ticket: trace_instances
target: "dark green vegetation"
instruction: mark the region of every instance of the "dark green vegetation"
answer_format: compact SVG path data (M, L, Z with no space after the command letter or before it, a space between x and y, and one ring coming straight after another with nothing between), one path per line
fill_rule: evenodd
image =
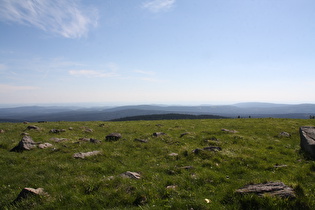
M159 209L299 209L315 209L315 162L307 158L300 150L299 126L314 126L314 120L281 119L212 119L210 120L183 120L112 122L59 122L37 123L41 130L24 131L28 125L20 123L1 123L0 128L6 132L0 134L0 209ZM236 189L251 183L262 183L269 181L280 181L295 189L296 199L291 200L267 196L261 197L254 195L241 196L235 193ZM48 142L53 144L53 148L40 149L38 148L20 153L8 152L20 142L22 132L28 132L35 142ZM10 204L24 187L44 188L50 197L31 198L22 200L14 205ZM73 159L73 153L94 151L99 149L102 154L84 159ZM139 172L142 177L138 180L124 178L118 175L127 171ZM122 138L117 141L108 142L104 140L105 136L112 132L122 133ZM203 148L208 146L220 146L222 151L201 151L196 155L192 151L197 148ZM79 141L80 137L93 138L103 141L99 144ZM57 143L51 140L52 136L69 140ZM52 129L66 129L65 133L48 133ZM152 137L153 132L163 132L167 134L159 137ZM290 137L278 136L283 131L290 133ZM221 131L222 128L239 131L235 133ZM148 140L147 144L135 141L135 138ZM178 156L170 156L169 153L178 153ZM93 129L93 132L87 132L87 128ZM184 133L188 134L180 137Z

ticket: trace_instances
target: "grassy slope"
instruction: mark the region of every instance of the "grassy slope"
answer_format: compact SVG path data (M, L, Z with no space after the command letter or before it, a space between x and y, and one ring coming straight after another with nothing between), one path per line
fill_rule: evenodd
M19 141L27 125L16 123L1 123L0 128L6 131L0 134L0 207L11 209L29 208L40 209L112 209L137 208L141 200L147 200L141 207L145 209L230 209L253 208L280 209L284 208L291 209L311 209L315 207L315 163L304 156L300 151L298 130L300 126L314 126L314 120L279 119L215 119L213 120L175 120L153 121L115 122L105 122L105 126L99 127L103 122L53 122L38 124L40 131L27 131L35 142L48 142L53 144L55 149L36 149L21 153L9 152ZM260 198L253 196L241 196L234 194L235 190L249 183L260 183L267 181L281 181L297 190L297 199L289 200L266 197ZM51 195L40 199L33 198L24 200L14 206L10 204L24 187L43 188ZM116 142L105 142L94 144L87 142L76 143L80 137L96 138L102 141L107 134L117 131L123 135L122 139ZM71 156L77 152L85 152L99 149L103 154L85 159L75 159ZM141 173L143 179L137 180L125 179L117 175L127 171L133 171ZM208 146L222 146L222 151L217 152L203 151L199 154L193 154L192 150ZM56 143L49 139L53 137L69 138L69 141ZM55 134L49 133L49 129L67 129L65 133ZM161 131L168 135L160 137L152 137L152 133ZM278 134L283 131L290 132L291 137L279 137ZM222 132L221 128L235 130L239 133L230 133ZM147 139L148 143L134 142L134 138ZM91 128L95 131L91 133L85 132L85 127ZM178 153L179 157L172 157L168 155L173 152ZM183 166L193 166L192 170L182 169ZM170 185L176 185L176 189L166 189ZM181 133L190 132L191 133L180 138ZM277 164L285 167L275 168ZM209 198L210 204L204 201ZM70 126L74 130L67 130Z

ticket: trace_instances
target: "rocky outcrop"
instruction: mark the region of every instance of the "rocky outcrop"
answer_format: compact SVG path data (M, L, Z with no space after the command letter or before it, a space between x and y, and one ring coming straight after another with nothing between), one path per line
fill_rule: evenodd
M295 197L295 193L293 189L290 187L281 182L266 182L268 183L259 184L255 184L247 185L237 190L236 189L236 193L245 194L255 194L259 196L263 196L266 194L270 196L276 196L284 198L293 198Z
M16 152L23 152L25 150L30 150L36 147L36 144L30 136L23 136L21 140L17 146L16 146L12 149L9 151Z
M299 131L300 133L300 143L301 149L308 153L312 159L315 159L315 127L308 127L304 126L306 127L300 127Z

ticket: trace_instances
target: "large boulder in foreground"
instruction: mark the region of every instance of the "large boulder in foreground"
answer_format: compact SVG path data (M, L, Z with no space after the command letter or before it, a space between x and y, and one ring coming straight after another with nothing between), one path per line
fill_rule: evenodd
M25 150L30 150L36 147L36 143L34 142L30 136L23 136L22 140L19 143L19 144L9 151L18 152L23 152Z
M245 194L255 194L259 196L269 195L270 196L276 196L284 198L295 198L295 193L293 189L294 188L289 187L283 183L281 182L266 182L268 183L259 184L255 184L247 185L237 190L236 189L236 193Z
M315 127L310 127L306 126L304 127L300 127L299 131L300 133L300 143L301 149L308 153L311 157L311 158L315 159Z

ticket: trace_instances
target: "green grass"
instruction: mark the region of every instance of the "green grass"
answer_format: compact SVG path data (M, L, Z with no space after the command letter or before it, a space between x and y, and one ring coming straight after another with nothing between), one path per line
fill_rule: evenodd
M314 126L315 120L279 119L214 119L212 120L175 120L119 122L50 122L37 124L42 130L24 131L28 125L20 123L1 123L0 128L6 131L0 134L0 209L169 209L315 209L315 163L300 151L299 126ZM267 182L268 181L281 181L295 189L298 198L292 200L270 197L258 197L254 195L239 196L235 190L247 184ZM19 153L9 151L21 140L21 132L28 132L35 142L51 142L54 148L36 149ZM28 198L14 204L12 202L24 187L44 188L50 197ZM84 159L73 159L73 153L100 150L102 154ZM140 172L141 180L126 179L118 175L126 171ZM205 151L195 154L191 151L208 146L220 146L223 150L218 152ZM122 133L122 139L112 142L105 142L105 136L114 132ZM87 142L76 143L80 137L94 138L102 141L101 145ZM50 140L52 137L67 138L68 141L56 143ZM55 134L49 133L49 129L66 129L66 132ZM277 135L283 131L290 133L292 137L281 137ZM165 132L166 136L152 137L153 132ZM236 133L221 132L222 128L239 131ZM135 138L148 140L148 143L135 142ZM168 156L171 153L179 153L177 157ZM85 132L85 128L93 129L92 133ZM276 169L275 165L288 165ZM181 133L190 133L180 138ZM193 166L184 170L183 166ZM172 185L176 188L166 188ZM210 204L204 200L210 200Z

